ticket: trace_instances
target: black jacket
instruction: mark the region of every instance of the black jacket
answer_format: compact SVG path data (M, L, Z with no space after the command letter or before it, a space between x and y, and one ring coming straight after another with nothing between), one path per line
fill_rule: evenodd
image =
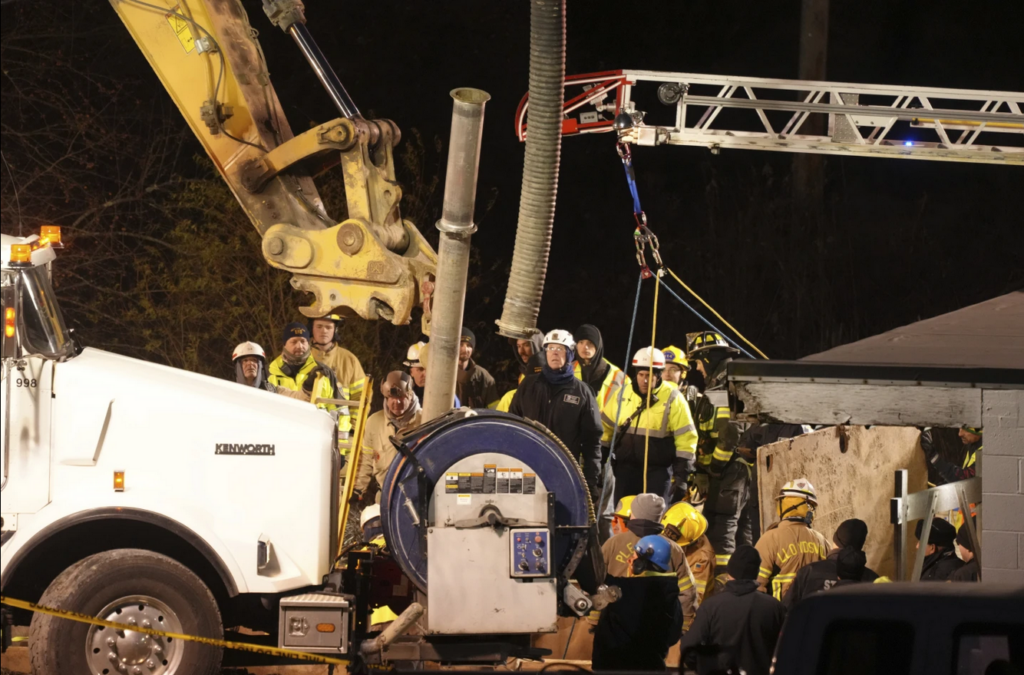
M948 581L955 572L964 566L964 562L957 557L952 548L946 549L937 549L936 552L930 555L925 558L921 577L921 581Z
M478 365L471 358L465 370L459 369L457 375L456 395L460 399L462 406L470 408L486 408L500 399L498 395L494 378L486 369Z
M596 400L588 385L575 378L564 384L551 386L541 373L526 377L520 384L511 402L509 412L544 425L566 445L583 468L584 476L595 500L600 493L602 472L600 443L603 429Z
M733 657L736 664L750 675L768 675L774 650L787 612L780 602L769 594L760 592L756 580L732 580L727 582L723 590L705 599L697 611L693 625L683 637L680 647L683 654L688 648L700 645L717 645L728 649L732 655L722 654L720 661L720 667L727 667Z
M837 569L837 557L840 549L835 547L825 559L806 566L799 570L793 583L781 602L788 609L792 608L800 600L816 592L829 589L837 585L838 580ZM861 582L873 582L880 576L869 568L865 568Z
M592 666L595 671L635 671L642 670L665 671L664 660L670 647L678 641L681 634L683 620L681 608L677 599L678 579L673 572L663 576L607 577L606 584L620 587L623 597L602 610L594 635Z
M980 571L976 559L972 559L957 570L948 579L953 582L976 582L980 581Z

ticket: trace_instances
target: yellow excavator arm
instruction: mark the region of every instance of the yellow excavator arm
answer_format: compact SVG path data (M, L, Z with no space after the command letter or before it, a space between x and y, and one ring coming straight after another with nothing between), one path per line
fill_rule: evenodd
M389 120L364 120L307 31L301 0L263 0L267 16L294 39L343 116L294 136L272 85L260 45L241 0L109 0L263 239L262 253L270 265L291 272L293 287L314 295L313 305L300 308L304 315L317 318L335 312L370 319L383 318L397 324L409 323L412 308L422 302L421 289L429 289L436 262L436 253L412 223L400 217L401 188L395 181L393 149L400 139L399 128ZM349 217L340 223L327 214L312 177L340 162L344 177Z

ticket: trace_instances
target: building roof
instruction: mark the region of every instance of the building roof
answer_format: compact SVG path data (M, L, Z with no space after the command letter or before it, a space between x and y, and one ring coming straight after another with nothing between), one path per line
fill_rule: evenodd
M800 361L854 364L877 364L1006 369L1011 368L1024 368L1024 291L1017 291L971 306L894 329L890 331L806 357Z
M736 360L730 363L729 376L731 381L799 381L867 384L901 382L938 385L985 386L1020 388L1024 385L1024 291L1016 291L987 301L793 361Z

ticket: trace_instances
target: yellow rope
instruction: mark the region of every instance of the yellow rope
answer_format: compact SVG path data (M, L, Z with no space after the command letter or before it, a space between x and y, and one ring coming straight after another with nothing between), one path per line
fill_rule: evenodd
M721 321L748 345L762 357L768 359L767 355L746 338L700 296L688 286L669 268L665 268L673 278L717 317Z
M660 281L660 271L654 275L656 279L651 344L649 351L648 386L646 406L649 418L650 416L650 405L653 386L653 352L656 341L656 335ZM650 419L648 427L645 431L645 444L643 478L643 492L647 493L647 481L650 428ZM642 418L642 413L637 419L639 424L639 419Z

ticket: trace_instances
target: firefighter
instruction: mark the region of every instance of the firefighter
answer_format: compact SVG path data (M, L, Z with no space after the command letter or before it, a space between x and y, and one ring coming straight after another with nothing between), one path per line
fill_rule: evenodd
M663 530L662 535L677 543L683 550L694 579L698 606L702 603L705 596L713 592L716 568L714 550L705 533L708 526L707 519L689 503L681 502L671 506L666 512L662 520Z
M676 574L672 570L672 543L660 536L650 535L637 540L631 559L627 577L607 580L621 589L621 598L604 609L594 632L592 663L594 671L651 671L664 672L667 652L680 638L683 620L679 604L673 601Z
M308 401L309 397L301 391L294 391L271 384L268 379L268 371L264 349L254 342L243 342L234 349L232 356L232 361L235 367L235 381L240 384L293 398L297 400Z
M599 503L602 486L601 477L601 452L600 443L602 432L600 415L595 398L589 387L573 375L575 341L568 331L557 329L548 333L544 338L545 360L541 373L526 376L513 396L509 412L542 424L563 442L581 466L594 503Z
M338 384L331 369L314 358L310 346L310 334L306 325L294 321L285 327L282 353L268 366L268 381L274 386L296 392L302 391L309 400L347 398L348 392ZM346 439L351 429L351 421L347 407L339 408L332 403L316 402L317 407L336 413L339 419L339 431Z
M681 500L688 494L689 480L694 468L697 433L689 407L678 389L661 378L666 362L660 350L648 347L637 352L632 361L637 385L636 391L627 391L620 409L617 397L620 386L613 383L604 415L618 425L617 442L612 457L616 479L615 498L644 491L646 466L646 491L669 497L673 501Z
M832 547L826 538L811 527L817 500L814 488L805 477L784 484L777 498L777 513L781 521L769 527L755 546L762 560L758 582L777 599L783 600L800 569L815 562L826 559Z
M409 373L413 380L413 389L422 405L424 399L424 390L426 375L426 368L421 362L421 350L427 346L425 342L420 341L410 346L407 351L407 356L403 364L409 368Z
M925 556L920 581L947 581L966 564L957 557L954 548L957 532L954 526L947 521L937 517L933 519L925 550ZM917 523L915 534L918 540L917 548L920 548L924 522L923 519Z
M595 505L600 516L599 531L602 542L611 537L611 519L616 501L614 497L614 473L609 462L610 446L614 430L612 420L603 413L610 401L613 388L617 393L625 382L627 391L632 388L629 378L617 367L604 358L604 346L602 334L598 328L590 324L584 324L578 327L574 335L577 359L574 365L574 375L589 386L601 411L602 431L601 441L603 476L603 503ZM618 393L615 402L617 406Z
M701 645L714 645L725 648L716 659L717 663L714 672L744 672L748 675L769 675L776 644L785 619L786 611L779 601L758 591L759 555L751 546L738 546L727 567L727 582L723 590L708 599L699 609L693 627L684 635L680 645L682 665L692 666L695 654L690 650ZM698 672L711 672L699 667Z
M704 513L709 522L708 536L716 552L716 567L721 570L727 565L729 557L738 544L753 544L753 527L745 527L740 533L740 523L744 508L748 504L755 475L752 461L734 453L744 429L739 423L731 421L726 388L727 365L738 352L719 333L703 332L692 335L688 341L688 356L692 372L696 372L701 393L695 405L695 418L699 433L698 450L698 485L703 488L706 480L706 499Z
M313 354L317 361L325 365L331 369L338 384L348 392L345 397L359 401L363 396L366 380L366 375L360 362L354 354L340 345L340 333L345 320L338 315L332 314L325 317L313 319L310 324ZM353 424L355 424L358 411L354 411Z
M858 519L849 519L840 524L833 537L834 548L830 551L825 560L815 562L800 569L782 603L789 609L802 599L816 592L828 589L836 585L840 577L837 569L839 553L845 549L852 549L856 551L862 551L867 538L868 530L866 522ZM868 582L874 582L880 575L865 566L859 579Z
M398 453L392 441L398 434L418 427L421 422L421 406L413 390L413 381L408 373L393 370L381 384L381 391L385 399L384 409L373 414L367 420L363 438L362 452L353 490L352 502L366 502L372 478L378 489L382 487L387 470ZM380 501L379 491L376 496L376 503Z
M611 532L612 536L628 531L628 523L631 518L631 505L636 496L627 496L619 500L617 504L616 509L612 516L611 523Z
M495 408L499 400L495 380L487 370L473 361L472 356L476 346L476 338L474 332L467 327L463 327L460 342L456 392L458 397L467 408Z
M664 374L664 379L668 382L672 383L682 390L688 387L685 382L686 374L690 368L689 363L683 350L675 346L669 346L662 349L666 362L666 366Z
M630 564L637 542L648 535L660 535L663 531L661 521L665 508L665 500L659 495L646 493L635 496L629 506L630 513L626 531L612 537L602 545L602 552L609 576L618 578L630 576ZM695 581L682 548L670 540L671 570L677 577L677 589L679 602L687 626L691 622L697 607Z

